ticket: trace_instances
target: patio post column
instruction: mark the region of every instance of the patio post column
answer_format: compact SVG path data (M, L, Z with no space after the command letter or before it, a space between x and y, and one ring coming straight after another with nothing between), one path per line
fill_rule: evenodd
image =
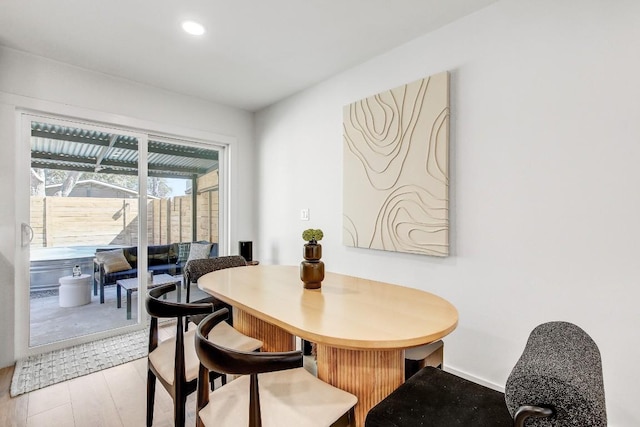
M193 242L197 241L197 194L198 190L197 183L197 175L193 174L192 177L192 195L191 193L192 200L192 206L191 210L192 218L192 240Z

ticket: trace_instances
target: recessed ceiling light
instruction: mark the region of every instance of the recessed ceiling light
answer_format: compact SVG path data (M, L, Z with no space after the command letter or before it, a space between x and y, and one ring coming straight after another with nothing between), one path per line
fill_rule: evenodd
M203 25L193 21L183 21L182 26L183 30L189 34L199 36L199 35L203 35L205 33L205 29Z

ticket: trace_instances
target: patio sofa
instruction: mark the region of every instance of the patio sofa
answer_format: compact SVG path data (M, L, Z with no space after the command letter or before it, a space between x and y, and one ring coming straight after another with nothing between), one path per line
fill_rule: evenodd
M117 280L138 277L137 260L137 247L125 247L120 249L104 248L96 248L96 257L94 261L94 295L98 295L98 289L100 293L100 303L104 303L104 286L115 285ZM163 245L154 245L148 246L148 270L153 271L154 275L159 274L181 275L187 260L191 243L174 243ZM209 258L218 257L218 243L213 243L208 254ZM104 259L114 258L116 263L121 263L115 268L110 270L109 260L106 264ZM197 242L209 244L209 242Z

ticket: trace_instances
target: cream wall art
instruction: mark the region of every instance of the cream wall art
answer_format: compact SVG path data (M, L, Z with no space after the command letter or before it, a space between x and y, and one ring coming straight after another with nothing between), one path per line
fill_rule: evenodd
M343 242L346 246L439 256L447 256L449 252L448 154L449 148L449 73L443 72L355 102L344 107L343 114L344 158Z

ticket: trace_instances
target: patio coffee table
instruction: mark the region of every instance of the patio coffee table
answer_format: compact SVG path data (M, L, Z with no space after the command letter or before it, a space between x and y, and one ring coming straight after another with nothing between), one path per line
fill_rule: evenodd
M116 281L117 285L117 308L121 308L121 289L124 288L127 292L126 303L127 301L127 319L131 319L131 307L132 293L138 290L138 278L121 279ZM146 289L151 289L161 285L172 284L177 284L177 300L180 301L181 297L181 278L177 276L172 276L168 274L159 274L153 276L153 284L148 284Z

